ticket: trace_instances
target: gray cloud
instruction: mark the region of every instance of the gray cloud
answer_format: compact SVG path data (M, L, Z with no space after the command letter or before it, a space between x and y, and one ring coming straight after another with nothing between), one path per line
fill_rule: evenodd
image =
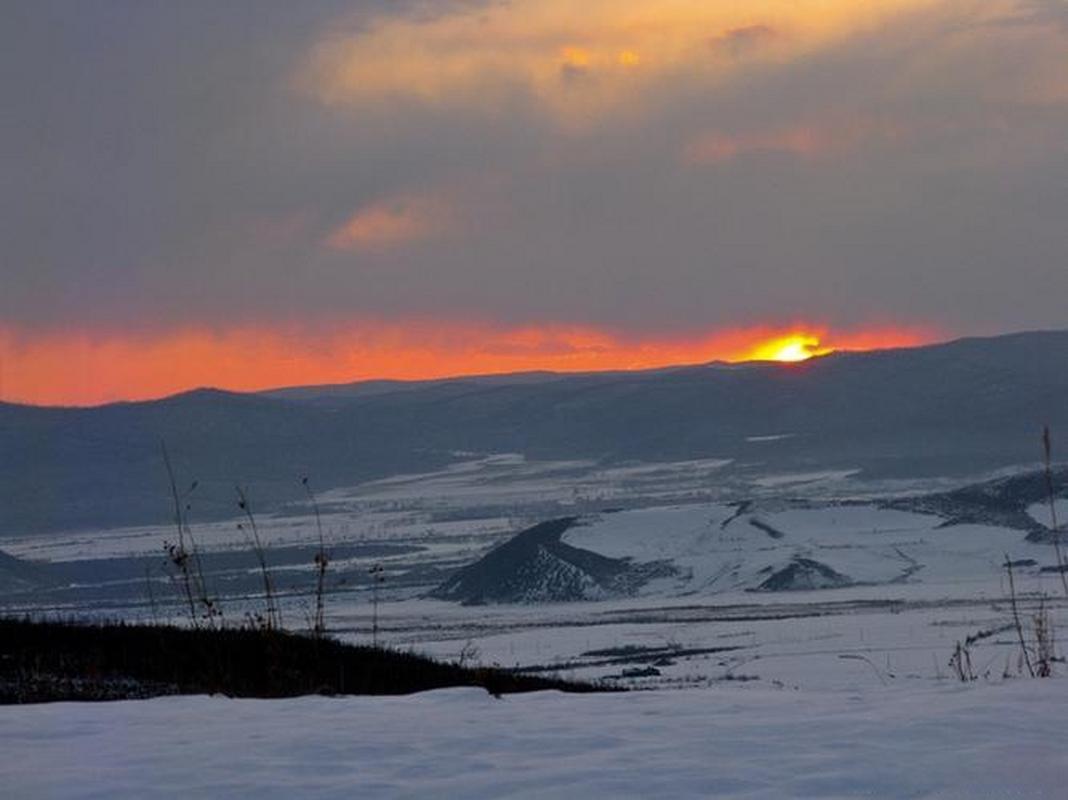
M1000 24L1013 25L1040 25L1053 24L1058 26L1063 30L1068 31L1068 3L1063 0L1023 0L1016 11L999 20Z

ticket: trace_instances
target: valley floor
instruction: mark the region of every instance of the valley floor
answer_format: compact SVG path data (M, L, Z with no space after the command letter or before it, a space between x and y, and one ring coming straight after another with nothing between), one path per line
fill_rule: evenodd
M90 704L64 703L6 708L0 716L0 781L6 796L19 798L310 797L708 797L1063 798L1068 753L1061 743L1068 703L1063 679L868 689L861 692L801 692L752 687L580 696L544 692L496 700L478 689L451 689L398 698L305 698L263 701L204 696Z
M1012 560L1023 628L1033 650L1033 615L1048 610L1056 630L1068 620L1068 597L1057 574L1055 548L1035 537L1049 518L1040 474L1017 472L949 491L950 483L928 480L875 485L846 471L780 475L754 466L735 474L723 459L604 468L587 462L539 462L498 454L428 474L402 476L324 493L319 500L330 559L326 588L326 628L342 641L424 653L442 661L491 666L582 681L609 679L635 689L741 685L849 691L888 685L926 688L952 673L949 662L958 642L972 641L973 673L985 679L1025 675L1012 618L1004 560ZM71 532L6 539L2 545L27 570L44 570L52 581L35 590L0 593L0 609L9 615L179 623L187 617L174 571L167 568L161 544L174 534L167 525L115 530ZM523 530L547 519L576 516L562 543L616 563L668 566L620 596L579 575L580 599L548 591L574 564L513 563L497 582L515 595L509 602L473 606L427 597L435 587ZM288 628L306 630L313 606L317 518L309 507L297 505L259 520ZM208 583L231 625L263 610L260 576L243 530L233 521L194 525Z

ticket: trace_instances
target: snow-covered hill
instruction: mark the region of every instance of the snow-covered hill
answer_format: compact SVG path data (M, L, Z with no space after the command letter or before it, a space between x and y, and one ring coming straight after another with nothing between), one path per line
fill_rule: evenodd
M999 579L1008 553L1023 576L1056 573L1058 565L1044 526L1025 512L1034 499L1029 491L1017 495L1005 489L1034 484L1031 474L934 495L869 501L816 501L775 498L731 504L693 503L589 514L532 527L456 574L434 592L433 597L476 603L554 602L639 595L669 597L742 591L771 592L907 584L938 586ZM931 509L922 514L905 508Z

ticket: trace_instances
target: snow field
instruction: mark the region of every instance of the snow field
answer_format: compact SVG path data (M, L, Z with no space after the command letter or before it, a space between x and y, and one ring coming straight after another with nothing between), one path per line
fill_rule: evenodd
M65 799L125 797L342 798L362 797L527 798L655 797L784 798L1062 798L1068 755L1061 742L1068 701L1062 680L915 689L875 688L864 693L713 689L589 696L542 693L494 699L478 689L453 689L400 698L303 698L273 701L194 697L96 704L57 704L7 708L0 717L0 780L8 797Z

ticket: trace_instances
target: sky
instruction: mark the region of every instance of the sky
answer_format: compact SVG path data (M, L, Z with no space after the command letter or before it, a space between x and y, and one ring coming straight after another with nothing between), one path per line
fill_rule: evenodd
M1 181L0 186L0 400L78 405L155 396L206 384L238 389L383 377L409 378L533 369L611 369L754 357L768 340L804 333L835 349L906 345L963 335L1068 326L1068 0L585 0L355 0L351 2L12 0L0 5Z

